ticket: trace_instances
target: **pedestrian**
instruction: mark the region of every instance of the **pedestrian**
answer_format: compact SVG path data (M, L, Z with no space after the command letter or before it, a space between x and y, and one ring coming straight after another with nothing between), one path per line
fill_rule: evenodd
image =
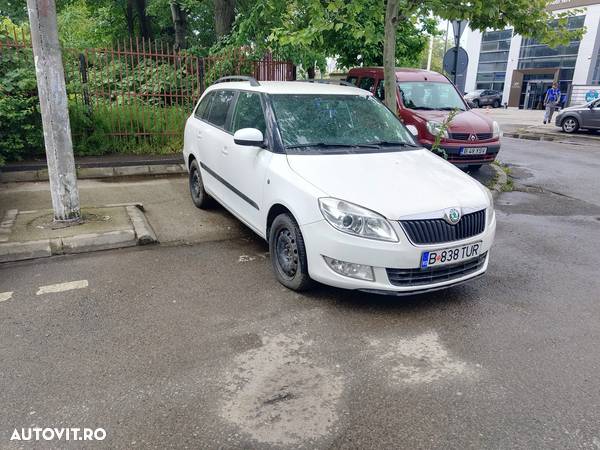
M544 102L545 112L544 117L543 124L551 123L552 117L555 110L560 101L561 97L561 92L558 88L556 83L553 83L551 88L548 89L545 95Z

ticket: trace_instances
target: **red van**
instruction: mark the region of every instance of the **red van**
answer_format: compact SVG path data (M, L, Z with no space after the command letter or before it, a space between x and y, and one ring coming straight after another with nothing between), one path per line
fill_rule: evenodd
M484 164L493 162L500 149L500 130L497 123L479 112L470 109L460 93L447 77L436 72L418 69L396 68L396 77L398 94L397 106L400 118L416 135L421 144L430 149L441 124L452 110L458 109L459 113L454 117L441 141L441 146L447 153L449 162L474 169L478 169ZM384 93L383 67L373 67L371 68L354 68L349 71L347 81L376 95L379 99L384 100Z

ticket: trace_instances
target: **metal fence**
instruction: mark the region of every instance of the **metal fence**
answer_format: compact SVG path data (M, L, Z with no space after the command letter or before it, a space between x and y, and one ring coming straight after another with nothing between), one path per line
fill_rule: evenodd
M269 54L258 60L253 59L244 49L236 49L216 56L198 57L183 51L176 50L164 42L139 39L130 39L119 43L111 48L89 49L63 49L63 57L74 144L77 150L79 143L84 153L94 153L92 146L97 145L113 148L100 149L97 153L106 153L114 150L138 152L145 146L165 146L165 151L174 150L180 146L185 121L203 90L221 76L230 75L251 75L260 80L292 80L295 76L294 66L290 62L279 60ZM30 39L24 34L13 34L0 39L0 58L3 52L31 52Z

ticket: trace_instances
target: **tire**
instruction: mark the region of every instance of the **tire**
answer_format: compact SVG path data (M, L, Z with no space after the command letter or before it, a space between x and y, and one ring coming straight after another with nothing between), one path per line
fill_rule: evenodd
M274 220L269 231L269 248L271 260L274 272L277 279L281 284L294 291L303 291L312 287L314 283L311 279L308 273L308 266L304 241L299 226L290 214L284 213L277 216Z
M474 165L469 165L468 168L469 171L479 171L481 169L482 165L483 164L478 164Z
M500 101L498 100L494 100L493 105L492 104L493 108L499 108L500 106Z
M214 205L213 200L205 190L199 166L196 160L193 160L190 165L189 176L189 187L192 200L195 206L200 209L207 209Z
M474 100L472 101L473 105L474 108L478 108L480 107L480 103L479 100Z
M578 120L574 117L567 117L562 121L561 125L562 129L565 133L572 133L576 132L579 128L580 126Z

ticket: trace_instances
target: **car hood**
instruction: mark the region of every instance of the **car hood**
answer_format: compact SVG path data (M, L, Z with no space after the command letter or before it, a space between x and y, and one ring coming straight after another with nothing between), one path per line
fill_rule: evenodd
M470 210L481 209L488 206L488 200L484 186L456 167L425 149L398 152L347 154L308 154L288 155L287 159L291 169L328 196L348 201L375 211L392 220L418 217L419 214L436 212L451 207L458 207Z
M449 131L455 133L483 133L492 132L492 120L489 118L477 112L470 110L459 112L455 117L454 117L449 127ZM436 110L430 111L414 110L414 114L426 121L433 121L441 123L447 118L451 111L442 111Z
M584 104L576 105L561 109L560 112L561 113L567 111L585 110L589 108L589 103Z

